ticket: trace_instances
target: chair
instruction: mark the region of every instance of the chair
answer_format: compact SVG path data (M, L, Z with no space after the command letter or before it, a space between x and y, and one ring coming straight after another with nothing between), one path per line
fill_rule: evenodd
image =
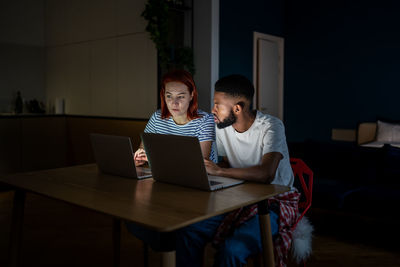
M290 158L290 161L294 176L295 180L294 185L302 194L298 204L299 210L301 213L291 228L293 233L292 244L292 256L298 265L301 261L305 267L305 259L311 252L311 240L313 228L308 220L304 220L301 227L296 232L296 228L306 213L310 209L312 202L313 174L311 169L299 158ZM298 246L304 246L300 250Z
M292 230L294 230L298 223L309 209L311 207L312 199L313 176L313 172L301 159L297 158L290 158L291 166L296 180L296 177L299 181L301 186L301 190L303 197L299 202L299 209L301 212L301 214L294 225L292 226ZM306 174L308 178L308 184L306 181L304 174ZM295 187L297 184L295 181Z
M300 214L296 221L290 229L294 232L298 224L302 219L306 213L310 209L312 202L313 173L311 169L299 158L290 158L290 162L294 176L295 182L294 180L294 185L301 193L301 197L298 205ZM262 259L260 255L255 255L257 256L249 258L248 266L261 266ZM300 260L304 263L302 264L305 265L304 260ZM312 232L312 227L310 224L311 230ZM292 250L293 248L293 242L292 244Z

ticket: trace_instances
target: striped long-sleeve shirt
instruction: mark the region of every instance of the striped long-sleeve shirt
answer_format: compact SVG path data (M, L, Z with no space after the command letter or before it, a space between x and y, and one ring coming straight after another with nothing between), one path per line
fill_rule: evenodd
M212 141L212 144L210 156L210 160L217 162L217 154L215 142L215 127L213 115L198 109L198 113L200 116L200 118L194 119L183 125L176 124L172 118L172 116L166 119L161 119L161 110L157 110L151 117L148 122L145 128L144 132L149 133L169 134L187 136L194 136L198 138L199 142L208 141Z

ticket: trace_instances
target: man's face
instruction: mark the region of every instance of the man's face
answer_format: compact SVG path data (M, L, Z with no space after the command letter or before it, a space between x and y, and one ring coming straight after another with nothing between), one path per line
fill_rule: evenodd
M214 105L212 109L212 112L214 116L214 120L217 126L217 127L221 129L229 126L234 124L236 121L236 117L233 111L234 105L236 104L235 99L231 97L225 93L221 92L215 92L214 95Z

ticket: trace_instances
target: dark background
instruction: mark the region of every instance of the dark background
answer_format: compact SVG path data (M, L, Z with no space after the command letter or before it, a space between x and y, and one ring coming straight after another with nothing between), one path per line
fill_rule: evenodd
M300 142L306 140L330 141L332 128L355 129L360 122L373 121L377 119L400 120L400 110L397 105L400 98L400 84L399 80L400 60L400 2L387 0L379 1L368 0L364 1L324 0L297 1L293 0L268 1L254 0L245 2L237 0L220 0L220 77L238 72L253 80L253 31L285 37L284 120L288 142Z

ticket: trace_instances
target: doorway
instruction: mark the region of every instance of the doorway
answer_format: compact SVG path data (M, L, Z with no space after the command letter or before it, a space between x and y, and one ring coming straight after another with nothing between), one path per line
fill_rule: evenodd
M282 120L283 120L283 87L284 65L284 39L281 37L255 32L254 31L253 46L253 83L255 87L255 93L253 101L254 107L262 112L275 116Z

